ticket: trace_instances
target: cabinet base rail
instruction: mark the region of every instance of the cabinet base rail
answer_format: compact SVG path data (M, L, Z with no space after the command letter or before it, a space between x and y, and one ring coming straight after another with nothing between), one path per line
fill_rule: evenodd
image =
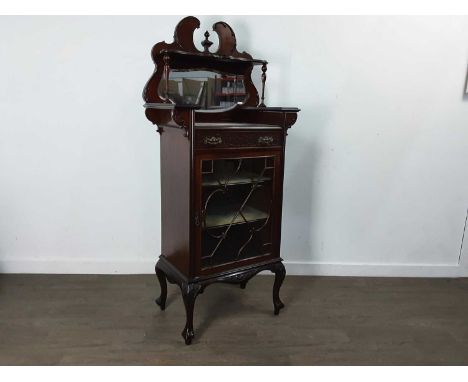
M189 280L176 269L171 263L161 256L155 266L155 271L160 284L161 292L160 296L155 300L156 304L160 306L161 310L165 310L167 294L167 281L180 287L186 312L186 324L181 334L185 341L185 345L190 345L195 335L193 324L193 314L196 297L203 292L207 285L219 282L235 284L239 284L241 289L245 289L247 283L253 277L261 271L268 270L275 274L273 289L273 298L274 314L278 315L280 310L285 306L279 296L280 289L286 274L286 271L281 259L277 259L271 262L252 266L207 278L198 278L193 280Z

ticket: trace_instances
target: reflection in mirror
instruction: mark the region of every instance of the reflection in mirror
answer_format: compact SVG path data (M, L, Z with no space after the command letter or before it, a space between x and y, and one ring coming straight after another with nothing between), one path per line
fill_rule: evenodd
M244 78L242 75L237 75L223 74L207 71L179 71L171 70L169 74L169 79L167 88L168 94L168 98L179 105L196 105L204 109L215 108L226 108L245 101L246 97ZM159 85L159 94L164 97L166 90L166 82L163 78Z

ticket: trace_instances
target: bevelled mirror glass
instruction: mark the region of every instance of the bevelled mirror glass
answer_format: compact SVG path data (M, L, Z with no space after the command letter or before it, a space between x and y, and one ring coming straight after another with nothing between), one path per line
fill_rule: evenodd
M220 108L227 108L237 103L241 103L245 101L247 94L245 90L244 76L240 75L222 74L214 72L198 70L194 71L187 71L171 70L169 74L169 79L167 87L168 98L178 105L196 105L203 109ZM164 78L160 82L158 90L160 95L165 98L166 88L166 82Z

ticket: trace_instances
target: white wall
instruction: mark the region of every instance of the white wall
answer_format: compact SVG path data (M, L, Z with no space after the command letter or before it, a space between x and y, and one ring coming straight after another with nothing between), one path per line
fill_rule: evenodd
M197 30L196 41L201 41L204 30L220 19L228 22L236 32L240 49L269 61L266 102L273 106L299 106L302 110L289 135L286 162L282 254L290 274L468 276L468 236L460 266L458 260L468 201L468 98L463 97L468 61L468 17L250 17L210 16L201 18L203 30ZM151 273L160 248L159 137L143 113L141 91L153 68L149 53L153 44L161 40L172 41L173 28L181 17L1 17L0 32L0 272Z

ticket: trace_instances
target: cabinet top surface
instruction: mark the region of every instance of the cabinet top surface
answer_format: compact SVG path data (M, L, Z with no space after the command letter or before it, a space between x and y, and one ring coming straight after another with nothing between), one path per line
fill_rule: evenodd
M224 112L238 108L244 110L250 111L269 112L292 112L296 113L300 111L300 109L296 107L261 107L253 106L255 107L241 105L241 104L234 105L229 108L219 108L201 109L196 105L178 105L171 103L145 103L143 106L144 108L149 109L170 110L178 108L179 109L194 109L196 113L219 113Z

